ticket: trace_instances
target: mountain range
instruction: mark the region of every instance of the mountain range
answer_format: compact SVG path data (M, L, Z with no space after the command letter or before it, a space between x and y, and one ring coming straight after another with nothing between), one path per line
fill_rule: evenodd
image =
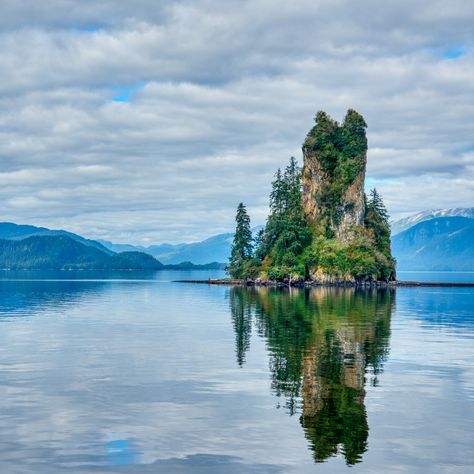
M200 242L190 243L170 244L166 243L147 247L124 244L115 244L111 242L100 240L98 242L109 250L116 252L136 250L148 253L158 259L165 264L175 264L188 261L197 264L206 264L210 262L227 262L230 252L233 237L233 233L226 233L213 236Z
M19 225L12 223L0 223L0 269L83 270L150 270L173 269L213 269L222 268L221 264L215 263L204 265L195 265L188 261L173 265L164 265L150 254L138 250L129 245L125 251L116 252L93 240L88 239L76 234L61 230L51 230L46 228L27 225Z
M199 242L172 244L165 243L146 247L126 244L117 244L103 240L92 240L64 230L52 230L42 227L9 223L0 223L0 268L45 268L126 269L159 269L163 268L180 269L222 269L230 254L233 236L232 232L215 235ZM424 211L391 223L393 255L397 258L397 270L441 270L474 271L474 208L454 208ZM252 229L255 234L262 226Z
M125 244L115 244L111 242L103 240L98 240L98 242L110 250L115 252L119 252L129 250L136 250L148 253L158 259L165 264L176 264L179 262L192 262L195 264L206 264L209 262L220 262L224 263L228 261L230 255L233 238L233 232L218 234L199 242L172 244L167 243L145 247ZM252 232L254 237L263 226L259 225L252 228Z

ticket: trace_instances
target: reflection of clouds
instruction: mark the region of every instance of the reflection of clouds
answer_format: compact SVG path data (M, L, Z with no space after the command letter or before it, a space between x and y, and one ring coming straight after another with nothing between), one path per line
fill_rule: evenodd
M41 281L4 281L0 280L0 320L6 318L28 316L35 314L55 311L59 312L64 311L66 307L76 304L83 298L91 298L99 294L107 284L103 282Z
M268 345L262 335L266 326L253 324L251 346L245 354L245 364L239 368L235 348L237 342L229 309L230 288L151 282L112 282L96 293L86 293L72 304L51 303L31 310L32 318L13 318L0 321L0 468L1 472L47 474L110 472L237 473L311 473L315 468L298 416L289 417L285 410L275 410L275 398L271 390L268 357L283 345ZM365 402L370 428L369 447L361 469L376 472L420 472L436 472L434 462L466 464L469 460L470 409L466 377L474 381L472 340L455 331L448 333L409 316L416 303L402 298L391 322L391 356L376 388L365 382ZM329 306L321 314L321 325L344 322L344 310ZM345 324L334 334L344 342L352 337L363 339L370 327L370 310L363 330L353 337ZM336 458L317 466L321 472L339 472L345 468L343 459ZM342 372L347 375L358 362L357 356L342 358ZM302 308L324 304L324 298L305 302ZM344 345L344 354L353 354L360 346ZM299 328L291 325L280 333L281 337ZM318 360L311 351L305 353L312 363ZM361 318L367 306L360 304ZM135 463L118 466L120 460ZM373 347L375 355L381 348Z
M243 463L241 459L232 456L209 454L193 454L182 458L173 458L158 460L149 465L142 466L130 469L128 472L135 473L155 473L159 472L168 473L173 473L214 474L219 474L223 473L230 474L240 474L244 473L255 474L276 474L285 472L285 467L275 465L268 463L257 463L253 464L249 463Z
M228 338L227 309L221 298L226 288L212 289L155 282L115 282L106 284L93 298L77 298L73 304L63 304L60 293L47 304L29 308L31 318L9 320L10 324L3 324L0 334L0 414L8 413L9 418L0 417L0 440L16 440L15 452L0 452L0 466L10 473L16 465L25 466L25 458L37 473L104 471L111 460L106 443L116 440L128 440L128 446L121 454L117 448L115 459L142 465L157 462L156 466L172 466L190 472L195 453L214 453L234 473L244 461L244 472L278 472L278 468L254 466L268 462L267 453L276 445L279 449L272 462L284 465L288 459L298 462L305 455L304 443L290 454L284 448L288 434L292 432L283 420L275 419L270 411L260 409L271 402L266 385L251 382L252 377L241 370L233 372L232 338ZM252 378L262 380L265 366L259 367ZM218 471L211 455L208 462L213 470ZM269 426L276 435L268 436ZM231 453L236 459L225 458ZM205 472L205 461L200 468Z
M459 330L463 332L468 331L466 335L471 334L474 327L474 292L468 289L462 288L427 288L422 291L415 288L400 288L398 291L398 296L397 300L399 309L402 314L406 316L415 318L423 324L432 326L446 331Z
M114 466L118 466L133 465L137 463L139 452L134 450L131 446L131 443L126 439L115 439L117 440L112 440L105 443L107 454L107 464Z
M395 323L397 330L393 337L393 350L391 356L391 363L401 367L408 377L419 378L418 390L433 396L454 398L458 400L467 398L474 399L474 364L469 362L474 360L474 311L474 292L461 288L452 288L422 291L415 289L402 288L397 290L397 308L398 318ZM455 381L457 389L450 394L451 387L438 383L439 380Z

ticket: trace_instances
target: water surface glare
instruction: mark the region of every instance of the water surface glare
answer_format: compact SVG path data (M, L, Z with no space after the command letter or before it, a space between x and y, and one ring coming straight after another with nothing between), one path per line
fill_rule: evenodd
M314 473L360 472L365 473L474 473L474 288L400 288L388 291L361 291L323 288L311 290L258 289L173 283L173 279L217 277L203 273L159 272L152 274L0 274L0 472L11 473Z

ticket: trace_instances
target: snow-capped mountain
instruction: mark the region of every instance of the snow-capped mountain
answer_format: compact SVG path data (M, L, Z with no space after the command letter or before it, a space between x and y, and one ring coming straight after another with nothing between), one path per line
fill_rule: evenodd
M474 219L458 216L448 216L446 217L438 217L423 221L396 235L392 239L392 251L397 260L397 270L443 271L474 271L474 265Z
M457 208L426 210L396 221L391 223L392 236L412 227L421 222L440 217L464 217L472 219L474 218L474 207L469 208Z

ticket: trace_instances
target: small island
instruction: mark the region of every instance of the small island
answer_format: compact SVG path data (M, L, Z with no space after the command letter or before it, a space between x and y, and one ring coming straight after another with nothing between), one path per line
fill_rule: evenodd
M305 284L386 285L396 280L395 261L391 254L390 229L387 210L379 193L373 188L368 197L364 191L367 157L366 121L357 111L349 109L341 125L322 111L316 114L314 127L308 133L302 147L304 162L301 170L293 156L285 170L277 170L270 195L270 212L265 226L254 239L245 205L241 202L237 209L235 233L230 260L227 269L233 280L244 281L251 284L286 284L300 286Z

